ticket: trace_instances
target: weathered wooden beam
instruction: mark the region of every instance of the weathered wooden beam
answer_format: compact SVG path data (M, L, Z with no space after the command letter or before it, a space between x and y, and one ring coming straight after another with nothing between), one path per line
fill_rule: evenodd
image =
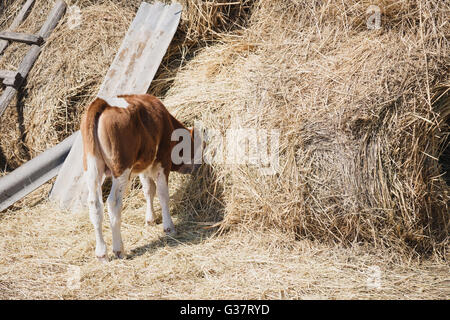
M12 31L18 28L23 21L25 20L29 13L35 2L35 0L28 0L24 5L15 18L11 24L9 28L9 30L13 30Z
M26 18L35 2L35 0L28 0L24 5L9 27L6 31L15 31ZM7 40L0 40L0 55L5 50L9 43Z
M66 4L64 1L60 0L55 5L52 10L49 14L46 21L39 32L39 36L44 39L48 38L48 37L54 29L64 13L66 8ZM19 66L18 71L23 79L25 79L35 62L39 56L41 49L38 45L32 45L28 51L25 57Z
M9 86L7 86L4 91L2 95L1 97L0 95L0 117L2 116L7 107L10 103L16 94L17 93L17 89L13 87Z
M48 38L51 33L56 26L59 21L64 14L67 6L64 0L59 0L53 8L44 24L41 28L39 32L37 40L42 41L41 38L45 39ZM35 0L28 0L23 7L12 23L10 27L5 32L10 33L14 31L26 18L31 9L35 2ZM13 38L14 39L6 38L2 38L0 35L0 55L8 45L8 41L20 41ZM42 42L32 43L35 44L42 44Z
M4 79L11 78L20 77L20 74L16 71L4 70L0 70L0 79Z
M6 78L3 80L3 84L6 86L11 86L17 88L18 88L23 81L23 79L20 75L21 74L17 73L18 75L19 76L15 77Z
M47 39L58 23L64 14L66 9L67 5L64 0L59 0L54 6L52 10L49 14L44 24L41 28L38 34L40 36L44 39Z
M9 206L37 188L55 176L63 162L69 152L74 140L78 135L72 135L59 144L34 158L12 172L5 176L0 178L0 211L1 211L9 207Z
M26 55L20 64L18 68L18 71L23 79L25 79L37 59L38 58L41 51L41 47L37 45L32 45L28 51Z
M19 72L18 71L0 70L0 79L3 79L3 84L7 86L17 86L22 80L22 78Z
M20 43L33 44L40 45L43 43L43 39L41 36L37 36L32 34L20 33L9 31L2 31L4 32L0 32L0 39L11 41L22 42Z

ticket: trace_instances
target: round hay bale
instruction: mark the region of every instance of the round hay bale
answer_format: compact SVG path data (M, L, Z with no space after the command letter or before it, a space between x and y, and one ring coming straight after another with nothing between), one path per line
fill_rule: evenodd
M280 129L280 170L276 175L265 176L250 166L213 164L218 181L222 184L221 196L224 208L223 230L237 225L276 229L302 237L348 244L363 241L400 250L413 248L418 252L437 251L444 255L448 246L448 222L449 186L443 178L442 156L448 148L448 130L442 125L445 112L436 104L448 106L448 95L433 100L433 91L448 81L448 26L444 12L448 12L448 4L439 1L419 2L414 1L380 2L379 6L385 8L380 30L368 29L361 17L367 17L365 2L262 1L257 4L248 30L239 38L230 37L221 44L204 49L177 77L164 102L184 121L200 120L208 127L224 131L228 128Z

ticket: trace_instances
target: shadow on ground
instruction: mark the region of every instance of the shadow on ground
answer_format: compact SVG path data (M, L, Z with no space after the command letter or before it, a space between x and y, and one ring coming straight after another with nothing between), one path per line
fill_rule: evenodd
M178 234L174 237L163 235L147 244L136 248L130 251L127 256L127 259L133 259L147 253L151 253L162 247L174 247L185 244L194 244L202 242L203 240L212 236L216 233L218 223L223 220L224 208L222 199L223 189L222 185L218 184L212 168L207 165L203 165L197 174L186 177L182 184L182 188L177 190L170 200L173 204L171 207L171 216L176 217L175 226ZM161 221L160 215L157 220L158 225Z

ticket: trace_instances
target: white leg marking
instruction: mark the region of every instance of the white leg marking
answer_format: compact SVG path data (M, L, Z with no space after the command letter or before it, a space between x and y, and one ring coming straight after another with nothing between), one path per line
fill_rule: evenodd
M87 160L87 176L88 198L88 203L90 219L94 227L96 242L96 246L95 253L98 259L103 262L108 261L107 250L105 242L102 235L103 207L101 185L103 174L102 163L97 159L94 156L88 155Z
M120 177L116 178L112 177L112 188L107 200L108 212L110 219L110 226L112 231L113 251L116 256L121 259L124 257L124 250L123 243L120 230L121 226L121 215L123 196L129 180L130 174L130 169L127 169Z
M162 214L163 226L164 230L167 234L174 235L176 234L175 226L174 225L169 212L169 201L168 182L164 173L164 169L159 167L157 174L156 182L158 195L160 202L162 210Z
M147 204L145 220L146 221L146 225L154 224L155 223L155 219L153 203L154 197L156 193L156 185L152 178L146 174L142 172L139 176L141 182L143 187L143 191L146 201Z

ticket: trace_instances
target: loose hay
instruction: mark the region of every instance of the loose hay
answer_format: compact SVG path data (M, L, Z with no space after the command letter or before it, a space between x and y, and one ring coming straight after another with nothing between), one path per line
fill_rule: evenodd
M177 117L189 124L199 119L209 127L224 131L229 128L279 129L281 133L280 150L280 172L273 176L262 176L252 167L214 165L203 170L198 178L202 181L195 190L186 190L180 198L180 215L185 209L193 220L215 222L223 218L220 230L261 228L325 242L348 244L366 242L378 247L390 247L400 252L412 250L420 254L435 252L445 258L448 253L448 225L449 185L444 182L448 166L449 80L449 4L443 1L326 1L262 1L244 1L235 5L216 2L188 1L180 27L150 91L160 96ZM79 1L84 23L79 29L69 30L65 19L54 32L30 75L19 107L12 106L1 120L1 153L5 160L0 166L13 168L58 142L78 128L80 114L96 92L140 2L106 1L99 2ZM371 3L382 8L381 30L368 30L366 10ZM0 63L0 69L20 61L19 49L11 46ZM39 19L23 25L23 30L35 30ZM175 177L174 190L182 188L185 178ZM51 8L51 2L36 3L37 8ZM140 203L132 191L130 197Z
M123 214L122 232L128 256L126 260L115 259L107 264L99 264L93 254L95 243L88 214L65 215L45 204L40 204L30 208L24 207L20 213L14 212L3 214L0 218L0 298L5 299L277 299L448 299L450 295L448 287L449 266L438 260L417 261L399 256L395 251L376 249L370 246L356 246L346 248L315 243L307 240L295 241L291 235L272 232L258 232L234 231L220 237L209 237L202 224L184 219L178 214L174 220L181 234L175 239L165 238L162 234L162 226L144 227L144 212L141 208L135 209L126 204ZM381 272L377 287L369 286L373 268ZM111 231L106 217L104 232L106 242L111 245Z

